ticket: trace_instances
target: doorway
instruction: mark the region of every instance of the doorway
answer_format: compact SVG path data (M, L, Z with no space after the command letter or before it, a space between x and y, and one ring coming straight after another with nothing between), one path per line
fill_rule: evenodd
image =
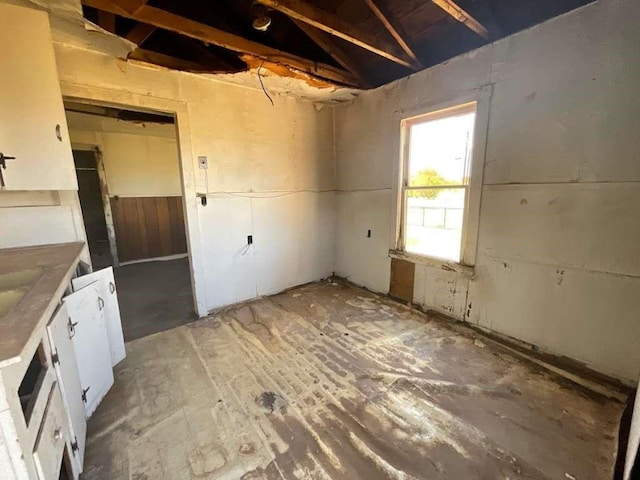
M78 183L78 193L83 215L83 219L93 268L98 269L114 265L114 260L111 255L109 239L101 186L101 181L98 171L95 150L73 150L73 155Z
M79 186L79 195L93 269L113 266L118 290L124 336L128 341L182 325L196 319L192 293L179 158L177 132L174 118L168 115L65 101L66 112Z

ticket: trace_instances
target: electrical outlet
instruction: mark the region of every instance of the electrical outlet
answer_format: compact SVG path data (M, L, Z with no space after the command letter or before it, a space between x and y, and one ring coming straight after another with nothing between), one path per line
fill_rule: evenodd
M370 228L367 232L367 238L371 238L371 231Z
M253 243L253 237L252 235L248 235L247 239L247 243L248 245L252 245Z
M198 156L198 160L199 168L202 169L207 169L208 167L208 161L207 156Z

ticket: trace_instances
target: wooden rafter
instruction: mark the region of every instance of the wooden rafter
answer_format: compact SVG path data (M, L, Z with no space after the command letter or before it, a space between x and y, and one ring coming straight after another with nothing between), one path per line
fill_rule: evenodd
M331 34L394 62L409 68L416 69L412 59L406 57L405 52L397 52L395 46L387 44L368 32L360 30L336 15L323 10L303 0L259 0L260 3L274 10L280 11L288 16Z
M107 31L111 33L115 33L115 15L112 13L103 11L99 11L97 20L100 27Z
M339 68L319 63L257 43L239 36L199 22L144 4L134 0L82 0L83 4L95 8L180 34L237 52L251 55L273 63L278 63L305 73L338 83L357 87L358 83L352 74Z
M233 65L225 59L218 56L213 53L203 45L200 41L190 38L183 37L189 47L200 54L200 60L203 65L219 66L226 69L228 72L246 70L246 64L243 64L244 68L239 68Z
M212 73L216 70L210 67L207 67L196 62L180 59L160 53L139 48L138 48L129 54L128 58L131 60L135 60L177 70L193 72L203 72ZM226 69L220 69L221 72L227 73Z
M422 66L420 62L406 40L406 35L402 32L400 27L391 21L391 15L375 0L364 0L370 9L396 41L402 49L413 62L416 67L421 68Z
M133 43L137 45L141 45L145 41L152 35L157 28L151 25L143 23L139 23L134 26L132 30L127 34L125 38Z
M343 49L334 41L332 41L332 37L326 33L298 20L293 19L293 22L315 43L345 69L349 71L355 76L356 76L362 85L366 86L367 83L364 76L355 65L355 63Z
M472 16L455 3L453 0L432 0L434 4L436 4L450 15L460 22L464 24L479 35L486 39L490 38L489 31L479 22Z

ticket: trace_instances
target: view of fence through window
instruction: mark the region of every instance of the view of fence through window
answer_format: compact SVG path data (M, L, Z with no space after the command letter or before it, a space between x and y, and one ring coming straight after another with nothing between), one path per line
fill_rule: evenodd
M403 188L405 213L404 248L408 252L459 262L461 258L461 249L466 200L468 194L475 114L475 103L446 112L431 114L421 118L413 119L406 124L408 128L408 145L405 188Z

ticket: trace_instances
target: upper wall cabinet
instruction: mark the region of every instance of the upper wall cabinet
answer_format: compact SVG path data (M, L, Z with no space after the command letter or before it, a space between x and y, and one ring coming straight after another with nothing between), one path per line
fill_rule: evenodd
M4 157L15 157L4 160L6 168L0 166L3 188L7 190L77 190L77 182L57 71L47 12L0 3L0 151Z

